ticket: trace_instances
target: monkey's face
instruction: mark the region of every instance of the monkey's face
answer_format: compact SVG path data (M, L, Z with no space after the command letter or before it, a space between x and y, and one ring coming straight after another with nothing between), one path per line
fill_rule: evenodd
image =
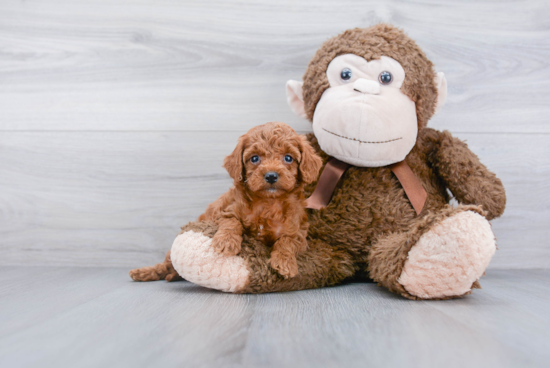
M400 63L391 58L383 56L379 59L368 62L363 58L353 54L344 54L333 59L327 69L327 76L330 86L323 94L316 107L313 119L313 129L321 148L328 154L353 165L365 167L374 167L383 166L402 161L415 145L418 129L415 103L400 90L405 78L405 72Z

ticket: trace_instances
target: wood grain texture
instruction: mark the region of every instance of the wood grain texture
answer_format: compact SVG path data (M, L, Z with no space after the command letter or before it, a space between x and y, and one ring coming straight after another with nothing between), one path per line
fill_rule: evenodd
M159 261L170 247L179 227L197 218L208 205L231 186L231 180L221 165L222 158L233 150L239 134L235 132L13 132L0 134L0 198L0 211L4 219L0 224L0 264L109 265L134 267ZM547 225L550 221L548 182L550 175L550 149L545 135L525 134L458 134L492 171L501 177L507 190L508 202L504 216L492 222L498 241L499 249L490 267L498 268L546 268L550 266L550 254L547 243L550 233Z
M37 2L8 0L0 2L0 227L0 264L114 265L132 267L159 261L171 243L180 226L195 218L214 199L228 188L231 182L221 167L222 158L232 150L238 136L251 127L269 121L285 121L301 132L310 131L310 123L292 115L286 104L284 85L287 79L300 79L315 49L327 38L351 27L363 27L385 20L403 28L423 48L439 70L445 72L449 83L449 102L429 124L466 139L485 164L503 179L509 199L505 215L493 223L500 246L490 268L550 268L549 228L550 218L550 154L548 146L550 107L550 30L548 24L550 5L545 1L347 1L190 1L162 0L84 1L50 0Z
M0 366L5 367L360 367L472 367L477 368L546 367L550 357L550 319L547 312L550 307L550 274L548 270L494 270L481 280L483 288L462 299L443 301L412 301L404 299L372 284L350 284L337 287L296 292L255 295L224 294L185 282L134 283L128 278L126 270L113 268L34 268L30 279L28 267L5 267L0 270L2 289L0 296Z
M550 31L547 27L550 5L547 1L429 1L413 2L391 1L224 1L130 0L113 2L106 0L20 2L9 0L1 3L0 40L0 105L2 109L1 130L245 130L262 122L280 120L307 129L308 123L293 116L285 104L284 85L287 79L300 79L312 55L324 40L348 28L368 26L383 21L402 27L416 40L440 70L447 74L450 90L448 104L431 126L465 132L550 132L548 94L550 87Z

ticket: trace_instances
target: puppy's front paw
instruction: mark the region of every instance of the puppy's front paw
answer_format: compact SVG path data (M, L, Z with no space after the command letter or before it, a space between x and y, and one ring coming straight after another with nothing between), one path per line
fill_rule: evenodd
M216 252L224 255L229 256L237 255L241 250L242 236L236 234L230 233L223 233L218 232L214 236L212 240L212 246Z
M270 263L271 267L277 271L280 274L286 278L291 277L295 277L298 273L298 267L297 262L295 256L277 251L273 251L271 254Z

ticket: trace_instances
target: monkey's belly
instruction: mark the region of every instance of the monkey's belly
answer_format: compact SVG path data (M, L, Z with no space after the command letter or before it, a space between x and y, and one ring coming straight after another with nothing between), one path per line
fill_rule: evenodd
M321 211L311 210L309 218L309 233L310 238L322 240L332 245L344 248L353 254L356 259L366 259L367 251L379 236L393 232L405 231L418 217L400 184L388 168L350 168L341 187L336 189L331 201L325 210Z

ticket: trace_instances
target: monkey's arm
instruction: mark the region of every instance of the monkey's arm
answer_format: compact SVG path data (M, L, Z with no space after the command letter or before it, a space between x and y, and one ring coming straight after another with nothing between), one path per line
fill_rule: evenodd
M482 205L483 209L488 212L487 219L492 219L501 216L504 211L506 202L505 190L500 179L480 162L478 158L467 146L464 142L454 137L447 131L439 132L430 129L427 133L435 148L430 156L430 160L446 185L451 191L459 203ZM436 141L434 132L438 135Z

